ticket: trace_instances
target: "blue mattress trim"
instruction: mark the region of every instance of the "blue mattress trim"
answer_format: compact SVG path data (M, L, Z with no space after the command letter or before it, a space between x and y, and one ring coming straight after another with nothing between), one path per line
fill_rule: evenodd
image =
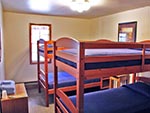
M60 71L62 72L58 72L58 87L63 87L76 85L76 78L72 76L66 72ZM49 87L48 85L49 89L52 89L54 84L54 78L53 73L49 73L48 76L48 83ZM98 77L97 79L93 79L87 80L84 82L85 84L88 83L96 82L100 82L100 80Z
M49 54L52 54L52 51L50 50L46 52ZM44 53L44 50L43 49L39 49L40 52Z
M42 45L41 47L40 45L39 51L44 53L44 45ZM48 48L52 48L53 47L52 44L48 44L47 46ZM52 50L50 50L46 52L49 54L52 54Z
M77 68L77 64L76 63L66 59L56 56L56 59L64 63L70 65L68 66L73 66L71 67Z
M90 70L95 69L106 68L121 67L130 66L134 66L141 65L142 61L138 59L136 60L125 60L119 61L105 62L101 62L87 63L85 65L85 70ZM77 64L76 63L66 59L56 56L56 59L75 68L77 68ZM145 59L145 64L150 64L150 59Z
M150 64L150 59L145 59L145 64Z
M106 62L102 62L90 63L86 63L85 66L85 70L99 69L102 68L108 68L119 67L132 66L141 65L141 60L129 60L127 61L120 61Z

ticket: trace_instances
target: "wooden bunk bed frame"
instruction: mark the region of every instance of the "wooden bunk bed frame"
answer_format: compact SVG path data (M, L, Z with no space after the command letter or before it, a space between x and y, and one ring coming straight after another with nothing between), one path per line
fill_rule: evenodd
M125 74L129 74L133 73L133 74L141 72L150 71L150 64L146 64L146 59L150 60L150 54L146 54L145 52L146 48L150 48L150 44L146 44L146 42L141 43L137 43L111 42L104 42L106 41L99 42L91 41L81 42L71 38L65 37L63 37L54 42L53 62L54 64L54 69L55 81L54 79L55 85L54 87L55 91L54 99L55 105L54 103L55 109L55 113L59 113L63 112L64 113L68 113L67 109L63 106L66 105L72 113L84 113L84 107L83 109L84 103L84 80L96 78L107 77ZM58 74L58 69L61 69L69 73L77 79L76 96L76 106L74 106L74 105L68 97L61 89L57 87L58 85L58 79L57 72ZM103 56L85 56L85 49L99 49L102 48L127 48L142 49L142 50L141 54L131 54L119 55L111 56L113 55ZM89 70L85 70L85 65L86 63L99 62L108 62L127 60L133 61L131 60L137 60L137 59L141 61L141 65L126 66L120 67L102 68ZM59 47L69 48L73 49L72 48L77 50L77 55L70 54L58 50ZM76 63L76 67L73 67L57 59L57 57L60 57ZM63 104L62 105L61 99L65 103Z
M39 92L41 92L41 86L44 90L45 94L45 103L48 108L49 104L49 94L54 94L54 90L53 88L51 89L48 88L48 78L49 68L52 68L49 63L51 63L51 60L53 56L52 52L48 52L53 50L53 48L48 46L48 45L52 45L54 41L46 41L40 40L38 41L37 42L37 66L38 84ZM105 89L105 88L109 88L109 85L105 86L103 85L103 81L104 81L109 78L102 78L100 82L96 82L90 83L84 85L85 88L98 87ZM60 89L65 92L71 91L75 91L76 89L76 85L72 86L61 87ZM44 62L41 62L40 60L40 56L44 57ZM58 50L60 50L65 49L60 47ZM44 65L43 67L40 65Z

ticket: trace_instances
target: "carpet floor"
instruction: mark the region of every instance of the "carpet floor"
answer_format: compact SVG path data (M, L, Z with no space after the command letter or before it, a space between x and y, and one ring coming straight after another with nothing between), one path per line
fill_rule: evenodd
M54 108L53 99L53 95L51 95L49 96L49 100L50 102L49 107L46 107L45 105L44 94L43 90L40 94L38 91L38 88L36 87L30 87L29 85L27 86L26 84L26 87L28 95L29 112L30 113L54 113Z

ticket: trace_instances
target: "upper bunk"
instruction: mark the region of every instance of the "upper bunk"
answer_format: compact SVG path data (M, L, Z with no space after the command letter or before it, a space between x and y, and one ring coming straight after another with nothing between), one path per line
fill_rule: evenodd
M75 39L68 37L63 37L59 39L54 43L54 56L55 65L65 71L69 73L77 78L82 75L83 77L84 75L84 79L90 79L98 77L105 77L124 74L136 73L140 72L149 71L150 69L150 44L145 42L141 43L123 42L114 42L106 40L90 41L79 41ZM66 49L63 50L57 50L58 47L62 47Z
M48 58L52 58L52 53L53 47L52 49L53 45L53 41L52 40L46 41L45 41L42 39L41 39L37 41L37 48L38 56L40 56Z

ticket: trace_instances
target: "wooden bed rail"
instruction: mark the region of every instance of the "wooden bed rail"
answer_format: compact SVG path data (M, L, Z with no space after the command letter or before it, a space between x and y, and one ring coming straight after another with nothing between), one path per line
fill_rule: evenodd
M95 47L102 48L129 48L127 47L134 48L140 48L144 47L142 46L144 43L145 47L150 48L150 40L146 40L139 42L117 42L105 39L101 39L93 41L80 41L75 39L71 37L72 38L68 37L62 37L57 40L56 41L56 46L60 47L61 45L61 47L72 48L77 49L80 44L80 43L84 43L84 47L85 49L92 48L97 48Z
M108 43L104 43L96 42L98 43L92 42L84 42L86 43L82 42L84 43L84 48L87 49L91 49L96 48L94 49L99 48L99 49L106 48L112 48L110 49L115 48L142 48L142 44L138 43L140 44L133 43L129 43L123 42L125 43L121 42L116 42Z
M138 76L134 78L136 79L134 80L141 81L147 83L149 83L150 85L150 77Z
M150 40L146 40L142 41L138 42L138 43L149 44L150 44Z
M149 48L150 51L150 40L145 40L143 41L138 42L136 43L144 44L145 48Z
M111 41L104 39L99 40L95 41L79 41L75 39L67 37L61 37L60 39L56 40L56 46L59 47L71 48L78 49L79 45L81 45L81 43L82 43L85 49L100 48L129 48L127 47L134 48L142 48L142 43L126 42L117 42Z
M64 113L68 113L68 109L67 111L68 108L71 112L72 113L77 113L77 109L76 108L72 102L64 92L58 89L56 93L57 93L58 99L57 97L57 102L59 102L59 106L63 112ZM68 107L67 108L66 110L65 106L64 108L62 102ZM60 103L60 99L63 101L61 102Z

